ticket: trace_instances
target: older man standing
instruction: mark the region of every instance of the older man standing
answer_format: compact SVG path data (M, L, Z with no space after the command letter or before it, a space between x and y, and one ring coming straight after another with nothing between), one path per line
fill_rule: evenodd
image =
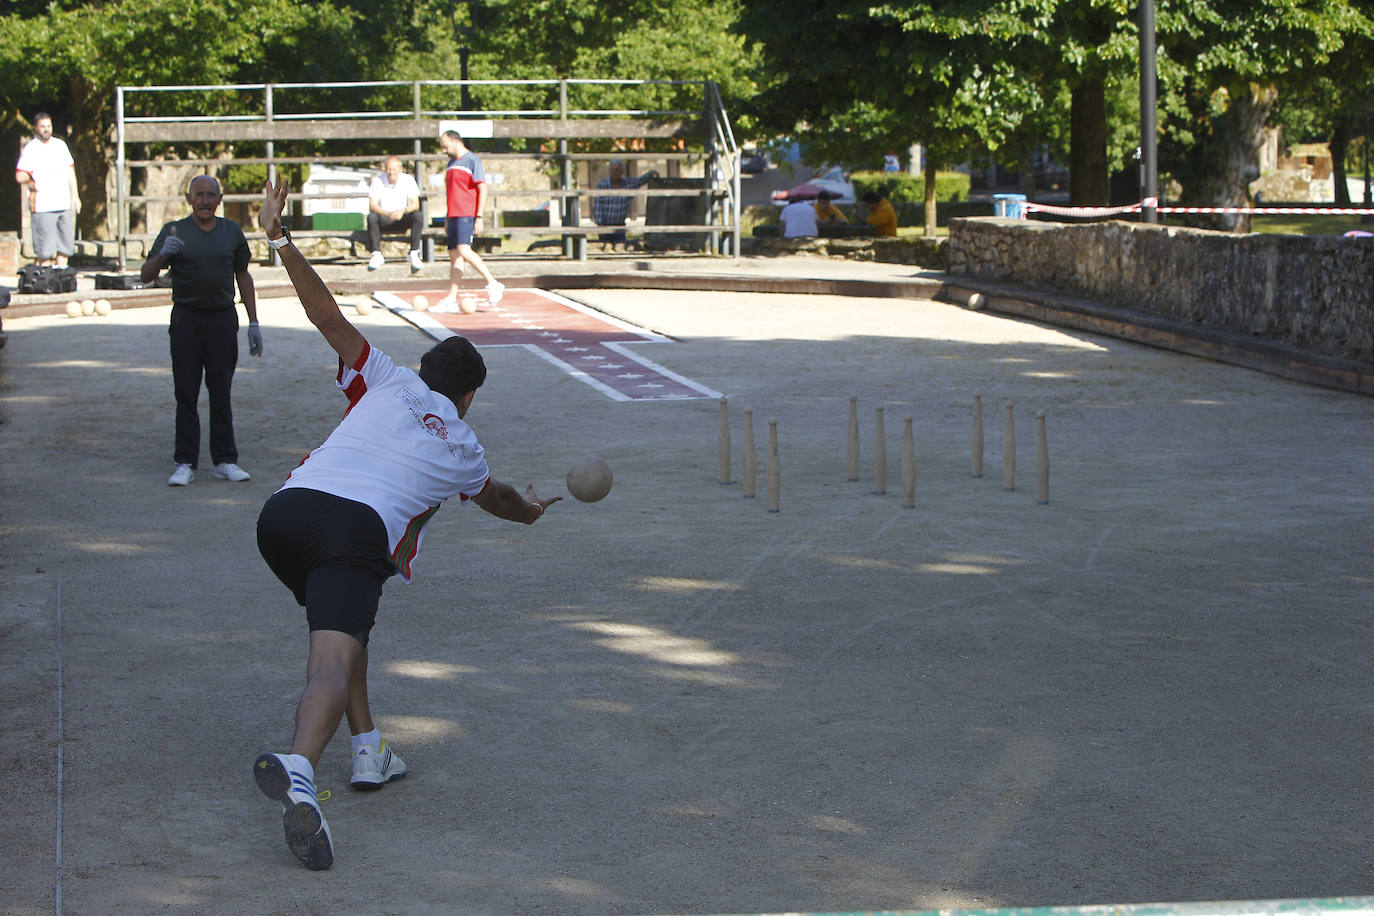
M376 271L385 263L380 243L383 232L398 232L409 229L411 244L408 260L413 274L422 270L421 253L422 225L419 212L420 202L419 190L414 178L404 171L400 157L390 156L385 160L382 173L373 178L369 191L369 210L367 224L371 254L367 269Z
M245 482L251 476L239 466L234 434L230 393L238 356L238 314L235 308L235 283L249 320L248 337L250 355L261 357L263 346L256 308L255 287L248 268L252 255L241 227L234 221L215 216L223 196L218 180L203 174L191 179L186 197L193 210L191 216L165 224L152 247L154 252L141 267L141 281L151 283L165 267L170 267L173 305L169 330L176 408L174 471L167 482L174 487L191 484L200 453L200 427L197 405L203 377L209 395L210 417L210 450L216 478Z
M50 115L40 111L34 118L34 138L23 147L16 169L15 179L28 191L35 258L39 265L55 262L57 266L65 266L74 249L75 233L75 216L80 213L81 205L72 156L64 140L52 136L53 127Z

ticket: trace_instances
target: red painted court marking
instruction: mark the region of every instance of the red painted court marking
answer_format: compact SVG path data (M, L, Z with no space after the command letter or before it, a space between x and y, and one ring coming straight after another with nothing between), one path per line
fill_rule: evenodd
M420 312L411 308L410 303L417 294L436 304L447 289L400 293L377 291L373 299L439 340L458 333L479 347L522 346L616 400L678 400L721 397L720 393L654 363L627 349L627 345L669 342L667 338L607 316L558 295L538 289L508 289L498 305L489 304L484 292L477 296L478 310L472 314Z

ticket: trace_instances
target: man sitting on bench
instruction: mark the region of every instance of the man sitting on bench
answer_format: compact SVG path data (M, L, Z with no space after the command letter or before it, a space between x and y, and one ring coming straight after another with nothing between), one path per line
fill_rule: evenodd
M419 190L414 178L404 171L400 157L390 156L384 162L384 172L373 178L369 191L369 209L367 225L371 254L368 264L368 270L377 270L385 263L381 248L382 233L396 233L409 229L411 245L409 260L412 273L418 273L422 268L420 251L422 224L419 213Z

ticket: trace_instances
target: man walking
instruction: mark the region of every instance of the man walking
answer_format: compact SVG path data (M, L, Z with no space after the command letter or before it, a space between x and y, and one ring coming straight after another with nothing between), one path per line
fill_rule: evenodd
M64 140L52 136L52 119L46 112L38 112L34 119L34 138L23 147L16 169L15 179L28 193L35 259L40 266L54 262L64 268L74 250L76 215L80 213L81 205L72 156Z
M491 476L479 441L464 419L487 372L481 356L467 339L452 335L422 355L418 374L373 347L343 315L332 295L280 225L288 188L268 183L260 221L272 247L278 251L306 315L338 356L337 386L349 404L338 426L289 476L263 507L258 523L258 544L266 563L305 609L309 630L307 684L297 703L290 753L263 753L253 763L254 778L265 795L280 803L288 848L312 871L331 867L334 857L331 833L319 807L313 772L342 719L348 719L353 766L350 783L355 789L374 790L407 774L407 767L381 736L371 716L367 690L368 644L384 582L398 572L408 581L429 520L442 504L455 496L505 520L533 525L559 497L539 499L531 485L522 494Z
M203 175L191 179L186 197L193 210L190 216L164 225L153 245L153 253L142 266L139 277L144 284L153 282L163 268L170 267L173 305L169 330L176 408L173 472L167 483L177 487L192 483L200 452L200 425L197 407L202 378L208 391L210 412L210 450L216 478L245 482L251 476L239 466L232 419L231 387L238 357L238 314L235 308L235 283L249 321L248 336L250 355L261 357L263 345L257 314L254 283L248 269L252 255L241 227L234 221L215 216L223 197L219 183L213 176Z
M421 253L422 226L420 218L420 193L414 178L404 171L400 157L390 156L384 162L383 172L373 178L369 191L369 212L366 220L371 252L368 269L377 270L385 263L381 247L381 237L384 232L391 233L409 230L411 246L408 258L412 274L422 270Z
M480 159L466 146L460 134L454 130L445 130L440 138L440 147L450 158L445 171L445 181L447 205L446 236L450 265L450 287L448 293L430 311L455 313L460 310L457 302L464 261L470 263L485 280L489 301L494 305L501 300L505 287L493 277L481 258L472 248L473 237L481 228L487 193L484 169Z

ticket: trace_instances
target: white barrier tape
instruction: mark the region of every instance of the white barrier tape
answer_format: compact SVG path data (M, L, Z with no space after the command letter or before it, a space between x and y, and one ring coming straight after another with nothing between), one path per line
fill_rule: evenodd
M1018 202L1024 210L1042 212L1057 215L1084 217L1108 216L1141 211L1145 206L1156 206L1156 212L1163 214L1216 214L1285 215L1342 215L1355 216L1374 215L1374 208L1302 207L1199 207L1157 206L1157 198L1148 198L1139 203L1113 207L1061 207L1028 201Z
M1079 216L1103 216L1134 212L1139 212L1142 207L1140 203L1115 207L1062 207L1023 201L1022 206L1025 210L1044 212L1056 215Z
M1238 208L1216 207L1160 207L1156 212L1163 213L1210 214L1294 215L1374 215L1374 209L1366 208L1345 208L1323 207L1319 208L1273 207Z

